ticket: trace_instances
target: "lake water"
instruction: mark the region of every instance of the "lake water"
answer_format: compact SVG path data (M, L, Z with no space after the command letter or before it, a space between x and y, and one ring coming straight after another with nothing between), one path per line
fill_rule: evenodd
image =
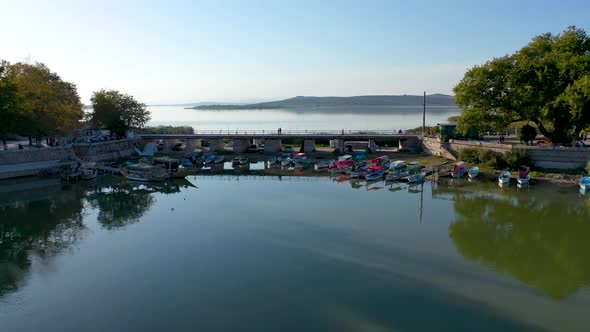
M418 331L587 331L590 324L590 198L577 194L575 186L538 185L521 192L514 187L499 188L493 183L470 183L465 181L417 185L338 181L328 176L303 176L205 175L159 184L133 184L116 177L102 176L95 181L63 186L58 179L26 179L3 181L0 185L0 325L3 331Z
M188 125L193 127L197 130L230 130L234 129L257 130L276 130L280 128L287 130L338 130L342 129L357 130L393 130L417 128L422 126L422 107L389 107L369 106L365 107L315 108L306 108L263 110L215 111L184 109L185 106L149 106L148 108L151 112L150 126L165 125ZM459 111L457 107L437 107L429 106L426 113L426 125L433 125L444 122L451 116L458 115Z

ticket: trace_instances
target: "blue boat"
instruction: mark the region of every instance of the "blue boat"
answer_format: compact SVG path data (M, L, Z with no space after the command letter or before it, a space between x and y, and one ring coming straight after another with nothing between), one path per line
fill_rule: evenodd
M582 178L579 184L580 190L584 191L585 192L588 190L590 190L590 176L586 176Z

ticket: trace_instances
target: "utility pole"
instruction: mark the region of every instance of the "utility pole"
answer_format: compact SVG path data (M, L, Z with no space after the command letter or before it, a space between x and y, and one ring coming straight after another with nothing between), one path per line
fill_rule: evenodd
M422 133L422 139L424 139L425 135L425 122L426 104L426 93L424 90L423 103L423 110Z

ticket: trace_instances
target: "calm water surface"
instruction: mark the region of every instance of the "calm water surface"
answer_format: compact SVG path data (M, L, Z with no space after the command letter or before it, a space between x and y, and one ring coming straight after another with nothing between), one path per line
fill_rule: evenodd
M186 180L150 185L127 183L119 178L103 176L95 181L63 186L57 179L26 179L0 182L0 325L4 331L589 331L590 322L590 198L578 195L574 187L536 186L527 191L497 187L492 183L457 182L419 185L351 182L325 177L211 175L191 177Z
M188 125L193 127L197 130L235 129L254 130L252 129L275 130L279 127L288 130L320 130L325 129L330 130L351 129L365 130L369 129L380 130L394 130L416 128L422 125L422 107L384 107L376 106L356 107L352 106L346 107L301 108L289 109L260 110L220 111L211 111L188 109L183 108L187 106L149 106L148 108L151 112L151 122L147 125ZM448 117L460 114L458 107L440 107L428 106L426 116L426 125L433 125L447 121Z

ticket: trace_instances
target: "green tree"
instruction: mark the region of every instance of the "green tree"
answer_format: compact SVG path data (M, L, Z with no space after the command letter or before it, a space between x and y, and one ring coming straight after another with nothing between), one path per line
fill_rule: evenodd
M83 116L82 105L76 87L73 83L64 81L55 73L50 71L48 67L41 63L32 64L24 63L17 63L9 67L16 80L19 111L21 115L19 123L19 133L35 137L39 143L41 138L46 137L52 142L58 137L67 135L80 126L80 121Z
M570 27L560 34L554 35L548 33L536 37L527 45L513 54L493 59L480 66L476 66L467 71L463 79L455 87L456 103L463 111L457 125L462 129L473 127L484 131L503 128L515 121L533 121L541 133L554 143L570 143L573 138L590 125L590 39L584 30L574 27Z
M146 109L146 105L137 101L131 96L115 90L101 90L94 93L91 99L93 110L91 114L91 122L97 126L101 126L110 130L114 133L120 136L124 136L127 130L131 128L141 128L149 121L150 117L149 111Z
M0 138L2 141L4 150L7 150L7 142L6 142L8 135L16 133L17 129L18 116L17 99L17 86L14 77L10 72L10 64L4 60L0 60Z

